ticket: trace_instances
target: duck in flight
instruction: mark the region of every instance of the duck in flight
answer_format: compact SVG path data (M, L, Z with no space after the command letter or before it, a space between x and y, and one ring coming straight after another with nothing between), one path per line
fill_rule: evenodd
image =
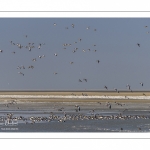
M87 82L87 79L82 79L86 82Z
M131 88L131 87L128 83L126 87L128 87L129 91Z
M70 25L74 28L74 24Z
M18 74L20 74L24 76L25 75L21 72L18 72Z
M97 60L98 63L100 63L100 60Z
M137 43L138 47L140 47L140 45L141 44Z
M82 82L81 78L80 80L79 78L79 82Z
M140 84L143 86L143 85L142 81Z
M106 86L103 87L108 90L108 87Z

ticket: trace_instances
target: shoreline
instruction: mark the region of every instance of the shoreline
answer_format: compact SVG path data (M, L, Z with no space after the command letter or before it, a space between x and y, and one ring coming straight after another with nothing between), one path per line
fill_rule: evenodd
M109 91L99 92L85 92L83 93L82 91L78 92L68 92L70 91L62 92L57 91L53 92L52 91L44 92L32 92L34 91L26 92L28 91L20 92L12 92L14 91L8 92L4 92L0 91L0 102L3 102L10 101L14 100L18 102L71 102L109 102L114 102L133 103L150 103L150 92L147 92L143 93L143 91L137 92L118 92L120 93L114 92L107 92Z

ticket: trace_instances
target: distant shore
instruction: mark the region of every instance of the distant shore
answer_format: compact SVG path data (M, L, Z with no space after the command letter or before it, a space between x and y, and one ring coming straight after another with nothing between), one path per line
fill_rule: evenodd
M142 103L149 103L150 101L150 91L131 91L133 92L127 91L120 91L119 93L115 91L72 91L0 91L0 101L7 101L14 100L22 102L65 102L109 102L107 101L116 102L123 102Z

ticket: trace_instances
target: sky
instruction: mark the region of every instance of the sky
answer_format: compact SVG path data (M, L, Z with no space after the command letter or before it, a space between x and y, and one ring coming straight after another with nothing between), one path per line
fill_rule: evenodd
M127 84L130 84L132 90L150 90L150 31L150 18L0 18L0 34L1 38L0 43L0 63L0 90L104 90L104 86L107 86L109 91L115 88L122 90L127 90ZM29 52L29 46L34 46ZM27 68L34 65L34 69ZM21 43L22 48L16 45ZM22 66L26 68L17 69ZM38 57L44 55L45 57L40 58ZM37 61L32 61L35 57ZM145 84L141 87L141 82ZM37 47L41 44L40 49ZM67 43L67 47L63 45ZM87 82L83 80L87 78ZM139 43L140 47L136 44Z

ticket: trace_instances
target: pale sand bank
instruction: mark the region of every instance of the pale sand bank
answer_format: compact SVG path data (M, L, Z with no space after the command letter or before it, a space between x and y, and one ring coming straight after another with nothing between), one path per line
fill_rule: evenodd
M48 96L53 95L59 95L66 96L71 95L82 96L82 94L84 94L90 96L105 96L103 95L110 96L143 96L147 95L145 96L150 96L150 91L132 91L134 92L127 91L123 91L118 93L114 91L115 92L110 91L112 92L106 91L64 91L60 92L59 90L59 92L55 91L11 91L13 92L9 91L0 91L0 95L50 95ZM144 94L146 95L143 95Z
M149 103L150 101L150 92L144 91L146 92L140 91L142 92L127 92L129 91L122 92L116 93L118 92L107 92L109 91L104 92L100 91L101 92L95 91L97 92L92 91L88 91L82 92L84 91L78 92L80 91L64 92L58 92L50 91L42 92L44 91L39 92L25 91L27 92L18 91L20 92L1 91L0 94L0 101L7 101L14 100L22 102L109 102L107 101L116 102L123 102L142 103Z

